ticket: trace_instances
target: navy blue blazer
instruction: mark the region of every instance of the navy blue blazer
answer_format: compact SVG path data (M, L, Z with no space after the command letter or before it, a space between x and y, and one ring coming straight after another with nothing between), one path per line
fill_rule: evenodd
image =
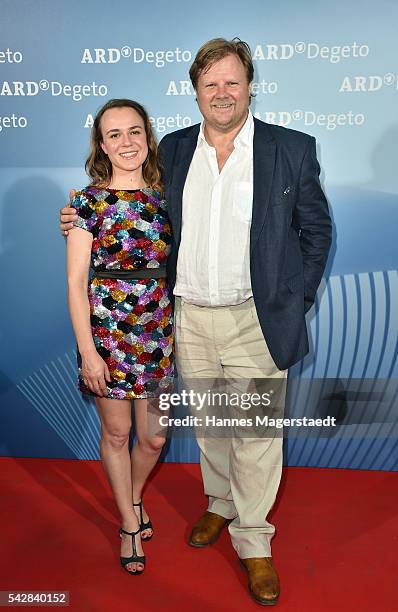
M325 196L319 182L320 169L316 156L315 139L307 134L273 125L254 119L253 168L253 206L250 236L250 268L253 296L261 328L273 360L279 369L286 369L302 358L308 351L308 341L305 314L312 304L324 271L331 242L332 225ZM189 167L197 144L199 129L198 124L164 136L159 145L160 160L163 167L164 187L173 234L172 250L168 262L168 276L171 293L175 284L177 259L181 236L182 194Z

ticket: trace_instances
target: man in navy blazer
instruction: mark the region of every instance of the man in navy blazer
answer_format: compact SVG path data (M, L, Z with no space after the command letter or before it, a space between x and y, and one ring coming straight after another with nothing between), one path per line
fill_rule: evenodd
M312 306L323 274L331 241L331 223L326 200L318 179L320 169L316 155L315 139L304 133L265 123L254 117L253 166L253 213L250 232L250 274L254 301L263 334L275 363L279 369L287 369L304 357L308 350L308 342L305 314ZM200 123L165 136L159 146L164 166L165 191L173 232L173 246L168 265L168 281L171 293L175 285L178 253L181 237L182 197L185 181L197 143Z
M308 342L305 315L313 303L323 274L331 242L331 221L326 200L319 181L320 168L316 156L315 139L309 135L262 122L252 117L249 108L253 68L249 46L239 40L214 39L201 47L189 72L204 122L166 135L159 146L163 168L164 187L173 233L173 247L168 262L168 279L170 290L176 298L176 351L178 372L183 379L220 378L285 379L287 369L307 354ZM193 528L189 543L197 548L212 544L228 522L233 545L249 576L249 592L257 603L268 605L276 604L279 594L279 580L272 562L270 543L275 528L265 519L274 502L280 480L282 461L282 439L276 435L273 439L233 438L229 440L198 435L205 492L209 497L208 509Z

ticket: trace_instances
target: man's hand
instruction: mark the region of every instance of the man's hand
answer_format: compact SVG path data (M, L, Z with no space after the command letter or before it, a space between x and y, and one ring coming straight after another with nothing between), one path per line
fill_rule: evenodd
M78 216L75 210L70 205L70 203L74 197L76 192L74 189L70 189L69 196L70 201L67 205L60 210L60 230L64 236L68 235L69 230L73 229L73 223L77 220Z

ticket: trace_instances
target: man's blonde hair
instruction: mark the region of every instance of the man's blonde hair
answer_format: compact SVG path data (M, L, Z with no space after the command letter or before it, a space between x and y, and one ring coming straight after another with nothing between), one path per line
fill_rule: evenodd
M215 38L205 43L198 51L189 71L189 75L194 89L196 89L198 80L201 73L209 69L213 64L229 55L236 55L240 60L244 67L248 84L252 83L254 72L251 50L248 44L236 37L230 41L223 38Z

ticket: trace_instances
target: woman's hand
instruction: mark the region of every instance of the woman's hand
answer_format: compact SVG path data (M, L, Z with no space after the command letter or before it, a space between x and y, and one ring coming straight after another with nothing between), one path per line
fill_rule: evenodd
M82 356L82 362L81 375L86 386L97 395L103 397L108 397L108 391L105 383L111 381L109 370L105 362L95 350Z

